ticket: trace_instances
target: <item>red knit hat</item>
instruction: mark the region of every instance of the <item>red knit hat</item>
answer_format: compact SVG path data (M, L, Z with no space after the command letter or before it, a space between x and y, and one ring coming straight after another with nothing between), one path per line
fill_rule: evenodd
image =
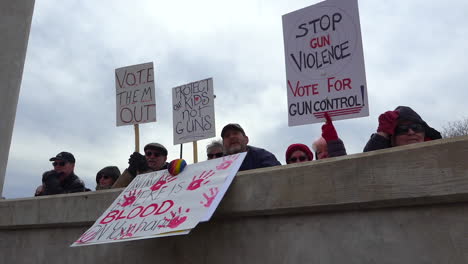
M295 151L299 150L305 153L308 157L310 161L313 160L313 154L309 148L309 147L303 144L297 143L295 144L291 144L288 148L286 152L286 163L288 163L290 157Z

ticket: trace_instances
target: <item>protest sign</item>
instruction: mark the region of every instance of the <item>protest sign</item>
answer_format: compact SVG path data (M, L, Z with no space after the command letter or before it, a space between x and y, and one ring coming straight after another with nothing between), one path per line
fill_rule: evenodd
M154 77L153 62L141 64L115 69L116 97L116 122L118 126L146 123L156 121L156 111L155 94Z
M172 92L173 106L173 129L174 145L214 137L216 132L215 127L214 97L213 88L213 82L212 78L207 79L194 82L173 88Z
M175 235L186 234L200 222L209 220L227 190L245 157L247 153L240 153L187 166L179 175L175 176L170 175L167 170L138 175L110 206L84 234L70 246L78 246L107 243Z
M286 66L288 105L288 126L294 126L313 123L323 122L325 111L336 120L368 116L369 114L363 52L357 0L329 0L283 15L283 30Z

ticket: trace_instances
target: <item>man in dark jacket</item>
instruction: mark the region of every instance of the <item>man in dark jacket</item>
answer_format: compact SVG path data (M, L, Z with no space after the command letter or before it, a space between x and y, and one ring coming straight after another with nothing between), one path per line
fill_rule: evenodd
M377 133L372 134L364 149L364 152L387 148L391 147L423 142L442 138L440 133L431 127L412 109L406 106L399 106L393 111L387 111L379 116L379 124L377 129Z
M79 192L83 192L86 190L83 182L78 176L74 174L75 159L72 153L66 152L60 152L54 157L50 158L50 161L53 161L54 170L48 171L42 174L42 179L43 185L38 187L36 191L36 196Z
M168 153L167 149L161 144L157 143L148 143L144 148L145 156L137 152L130 155L129 162L129 166L122 174L117 180L111 188L120 188L128 186L133 179L139 174L147 173L149 172L163 170L168 168L168 163L166 162Z
M281 165L280 163L273 154L264 149L251 146L248 145L249 139L240 125L231 123L227 125L222 129L221 136L223 140L223 143L225 155L230 155L242 152L248 152L239 170L240 171L274 166Z

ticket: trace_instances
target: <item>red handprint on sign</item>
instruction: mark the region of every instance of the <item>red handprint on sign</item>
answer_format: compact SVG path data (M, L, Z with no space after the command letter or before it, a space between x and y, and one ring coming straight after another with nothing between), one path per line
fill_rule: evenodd
M195 190L199 188L202 184L206 184L210 181L208 180L206 180L215 174L216 173L211 170L209 171L203 171L201 175L197 177L198 176L194 176L192 181L187 188L187 190Z
M86 232L81 236L80 237L77 241L74 242L76 243L83 244L88 242L92 240L96 237L97 233L97 232L93 230L90 230Z
M113 239L116 240L118 240L123 239L128 237L132 237L134 235L133 231L134 231L137 225L138 224L131 224L125 232L125 229L123 228L121 229L120 236L119 236Z
M205 196L206 202L205 204L203 201L201 201L199 202L205 206L203 207L209 207L218 193L219 192L217 187L214 187L209 189L210 193L209 194L205 193L203 193L204 198Z
M137 196L135 195L139 195L141 193L141 189L137 194L136 190L132 191L131 192L130 190L128 198L125 194L124 197L125 201L122 203L118 203L118 205L122 205L120 206L124 207L128 206L132 204L136 201Z
M171 211L170 213L172 218L170 219L169 219L165 217L164 218L165 221L168 221L167 225L160 225L157 227L168 227L172 229L176 228L177 227L181 224L186 221L187 217L188 216L182 216L182 207L179 207L179 208L177 212ZM184 211L187 213L191 210L189 208Z
M235 154L235 155L226 156L222 158L222 163L217 166L216 167L217 170L224 170L230 167L235 160L239 157L239 154Z
M163 174L154 185L149 188L153 191L156 191L160 189L161 187L170 182L176 180L176 177L169 174Z

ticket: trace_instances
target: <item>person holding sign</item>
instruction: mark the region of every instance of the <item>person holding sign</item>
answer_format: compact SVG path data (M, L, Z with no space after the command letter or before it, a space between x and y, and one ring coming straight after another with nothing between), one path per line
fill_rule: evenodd
M364 149L365 152L392 147L400 146L432 140L441 139L441 134L436 130L431 127L412 109L406 106L399 106L393 111L387 111L379 116L379 124L377 129L377 133L372 134Z
M224 152L225 155L230 155L243 152L248 152L239 170L240 171L274 166L281 165L281 164L272 153L264 149L259 148L248 145L249 139L246 135L242 127L238 124L231 123L222 128L221 136L223 140Z
M53 161L52 166L53 164L54 169L50 171L44 172L42 176L42 180L43 184L37 188L35 196L50 195L69 193L82 192L87 191L83 182L78 176L74 174L75 159L72 153L66 152L60 152L54 157L50 158L50 161Z
M111 188L119 188L128 186L131 181L139 174L167 169L168 165L166 161L168 152L166 148L162 144L156 143L148 143L144 148L145 156L137 152L135 152L130 156L129 161L129 166L122 174L117 180Z
M340 138L339 140L336 130L328 113L325 114L326 123L322 127L322 135L320 138L313 142L312 147L316 155L317 160L326 158L331 157L335 157L347 155L345 147L343 142Z

